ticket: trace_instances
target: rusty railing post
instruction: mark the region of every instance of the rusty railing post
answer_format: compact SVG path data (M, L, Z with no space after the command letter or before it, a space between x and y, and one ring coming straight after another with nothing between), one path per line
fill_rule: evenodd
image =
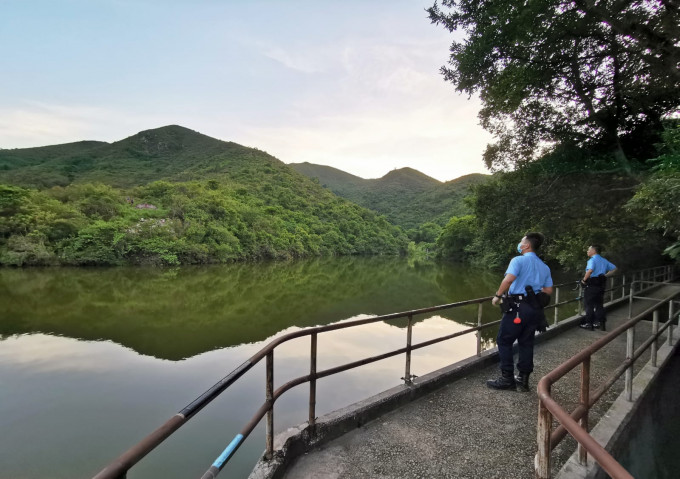
M671 299L669 302L669 314L668 319L669 323L668 330L668 335L667 344L672 347L673 341L673 327L674 305L674 301Z
M476 353L478 357L481 356L481 329L478 329L476 333ZM477 322L477 326L481 328L482 322L483 304L481 301L478 306Z
M269 408L267 412L266 421L266 452L265 457L269 460L271 460L273 456L274 416L273 405L274 379L274 359L273 350L266 354L266 400L269 404Z
M614 277L610 277L610 303L614 301Z
M651 345L651 362L653 367L657 367L658 343L659 317L659 311L658 309L653 312L652 331L652 335L655 337Z
M589 431L588 421L589 411L589 400L590 378L590 355L581 363L581 375L580 394L579 403L584 407L586 412L579 422L580 426L587 432ZM587 464L587 450L578 442L578 452L579 462L582 466Z
M535 468L535 479L551 479L551 437L552 415L539 398L537 437L538 450L536 455Z
M633 317L632 314L632 310L634 295L636 282L634 281L630 284L629 299L628 320L629 320Z
M403 378L406 384L412 384L411 367L411 356L412 334L412 326L413 316L408 314L407 339L406 349L405 374Z
M309 410L308 423L311 427L315 425L315 416L316 394L316 383L317 361L317 343L318 335L315 331L310 337L311 341L310 360L310 379L309 402Z
M626 281L626 277L624 274L622 277L622 295L621 297L622 299L625 298L626 293L625 292Z
M558 325L558 319L559 315L558 310L559 306L557 306L559 302L559 287L555 287L555 298L554 319L554 325Z
M633 363L630 363L625 372L625 386L626 398L629 402L632 401L632 394L633 372ZM634 352L635 329L635 324L627 329L627 341L626 360L631 360L633 356Z

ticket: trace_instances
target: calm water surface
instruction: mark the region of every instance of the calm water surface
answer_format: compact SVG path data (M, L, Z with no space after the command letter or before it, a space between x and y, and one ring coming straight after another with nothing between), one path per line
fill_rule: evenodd
M397 258L336 258L285 263L247 264L160 269L142 268L82 269L0 269L0 478L15 479L89 477L169 418L278 335L306 327L448 303L493 294L501 275L454 265L414 265ZM264 401L264 366L258 365L135 467L128 478L199 478ZM321 415L402 383L404 359L400 356L318 381L317 414ZM322 369L401 347L406 343L404 322L381 323L320 335L318 369ZM467 336L413 353L412 373L422 375L475 353L475 337ZM414 342L454 332L476 323L476 307L419 317L414 330ZM309 338L292 341L276 351L275 386L308 372ZM275 425L277 432L306 421L308 387L301 386L285 394L276 404ZM264 448L264 426L258 427L223 471L223 477L246 477ZM498 310L486 307L484 322L498 319ZM492 347L495 332L487 331L484 338L485 347Z

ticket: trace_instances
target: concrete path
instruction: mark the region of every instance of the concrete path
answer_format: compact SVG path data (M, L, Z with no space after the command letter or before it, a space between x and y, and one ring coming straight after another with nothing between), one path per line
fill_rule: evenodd
M535 352L535 371L530 380L532 392L526 393L492 390L486 387L485 381L498 375L497 365L469 375L339 438L297 459L283 476L287 479L444 478L507 478L528 479L534 477L533 466L536 449L537 397L535 390L538 379L606 333L572 328L550 340L537 344ZM625 358L625 335L621 335L593 357L591 368L591 387L596 388ZM575 370L553 386L553 395L570 412L578 402L579 371ZM590 422L593 426L623 389L622 377L591 411ZM556 473L575 448L575 442L569 436L553 452L553 462ZM610 331L628 318L628 303L609 311L607 325ZM650 335L652 323L642 322L636 328L636 347ZM677 290L679 286L667 285L648 296L662 298ZM642 300L634 303L634 315L653 304ZM648 355L639 364L648 362Z

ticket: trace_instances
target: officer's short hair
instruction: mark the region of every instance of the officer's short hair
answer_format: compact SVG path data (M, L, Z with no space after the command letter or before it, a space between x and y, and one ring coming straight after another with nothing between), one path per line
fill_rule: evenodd
M590 247L594 250L595 250L596 254L600 254L602 249L600 245L596 244L592 244Z
M539 232L530 232L525 235L527 240L530 244L534 252L537 252L539 250L545 239L544 235Z

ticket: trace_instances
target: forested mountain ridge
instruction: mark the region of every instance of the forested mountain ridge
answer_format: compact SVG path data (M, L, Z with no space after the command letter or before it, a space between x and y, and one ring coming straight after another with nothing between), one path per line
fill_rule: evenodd
M365 182L370 181L335 168L329 166L314 164L306 162L302 163L290 163L289 166L308 177L317 179L320 185L330 190L340 196L347 198L354 196L365 188Z
M24 149L0 150L0 182L39 188L55 186L65 186L72 183L99 182L118 187L128 187L158 180L182 181L205 178L217 174L232 174L255 165L268 165L274 167L283 167L283 163L272 156L259 150L216 139L177 125L171 125L141 132L119 141L111 143L87 141L67 144Z
M407 229L414 229L429 221L443 227L453 216L461 216L471 213L470 207L463 201L472 186L486 181L490 176L479 174L471 174L443 183L411 168L404 168L391 171L383 177L376 179L364 179L328 166L305 163L293 163L288 165L309 177L318 179L319 183L336 194L384 215L392 222Z
M407 240L402 231L374 213L335 195L270 155L259 150L212 138L179 126L170 126L142 132L115 143L84 142L30 149L0 150L0 264L158 264L211 263L241 260L351 254L397 254L405 251Z

